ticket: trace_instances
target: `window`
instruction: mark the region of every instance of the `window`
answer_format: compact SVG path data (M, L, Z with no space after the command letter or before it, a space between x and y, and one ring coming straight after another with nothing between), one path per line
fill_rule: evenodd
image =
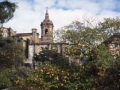
M45 35L49 34L48 33L48 29L45 29Z

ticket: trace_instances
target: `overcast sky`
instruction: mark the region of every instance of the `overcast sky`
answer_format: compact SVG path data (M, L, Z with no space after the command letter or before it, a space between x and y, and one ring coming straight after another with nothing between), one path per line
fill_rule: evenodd
M36 28L40 34L40 24L44 19L45 17L46 7L48 7L49 16L50 18L53 22L54 26L54 30L56 30L59 28L65 26L63 25L67 25L73 21L76 20L82 21L82 17L85 16L90 16L103 17L101 18L108 17L113 17L120 16L120 0L8 0L12 2L17 2L18 8L15 13L14 16L14 18L8 22L4 24L4 27L10 27L18 33L30 33L32 28ZM4 1L2 0L0 0L0 1Z

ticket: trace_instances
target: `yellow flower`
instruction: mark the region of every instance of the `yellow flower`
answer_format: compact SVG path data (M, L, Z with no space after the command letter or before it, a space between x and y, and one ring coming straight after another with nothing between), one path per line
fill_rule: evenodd
M39 70L42 72L43 72L43 69Z
M66 80L63 81L66 82Z
M78 47L79 46L82 44L78 43Z
M63 86L63 84L59 84L62 86Z
M59 80L58 76L57 75L56 80Z
M84 66L83 67L84 69Z
M50 72L45 73L48 74L50 74Z
M17 85L19 82L19 80L17 80L16 83Z
M38 78L38 75L35 77Z
M35 78L35 81L37 81L37 78Z

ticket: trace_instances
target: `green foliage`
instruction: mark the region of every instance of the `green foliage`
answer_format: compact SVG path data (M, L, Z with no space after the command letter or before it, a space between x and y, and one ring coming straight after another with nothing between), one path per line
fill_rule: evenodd
M23 81L27 80L25 79L29 77L30 73L28 70L22 67L18 69L19 70L14 71L10 69L5 69L0 72L0 90L8 88L10 90L21 90L18 84L18 80L20 79L21 80L25 80ZM24 90L26 88L22 89Z
M75 67L74 71L72 68L74 67L69 67L69 69L62 69L55 65L48 63L43 63L45 64L41 64L38 69L32 71L31 74L28 75L30 76L25 79L19 77L16 81L15 87L13 87L17 90L23 90L21 89L30 90L37 90L35 89L43 90L41 89L46 90L84 90L89 89L91 85L88 81L88 79L90 79L85 77L86 75L81 73L82 70L80 70L84 68L77 66L72 65ZM71 71L73 70L73 72ZM85 76L82 76L84 75L85 75Z
M12 86L12 84L9 77L9 71L11 70L6 69L8 70L4 70L0 72L0 89L5 89Z
M99 22L99 29L101 29L103 31L108 33L109 36L110 34L110 36L114 34L114 33L118 33L120 28L119 24L120 26L120 17L115 17L117 18L104 18L104 21L103 22Z
M109 50L108 51L108 47L104 45L103 41L109 38L110 34L116 33L119 27L115 26L118 25L119 21L119 18L118 20L114 19L107 19L101 24L106 25L106 28L103 28L100 23L97 27L88 27L84 26L81 28L79 28L81 24L79 21L74 22L71 24L65 27L66 32L63 35L65 38L68 43L69 41L69 47L66 48L66 54L73 57L77 59L84 58L84 57L87 58L87 64L83 66L83 68L81 72L83 74L79 77L82 77L84 82L86 83L82 84L85 86L91 83L93 83L89 86L87 86L90 90L93 89L100 90L104 90L106 86L107 90L111 90L110 87L112 87L112 90L114 90L117 85L117 90L119 90L120 86L118 85L119 81L116 79L119 79L118 73L118 69L120 66L120 62L119 60L114 58L115 56L111 54ZM115 82L113 78L111 81L110 76L111 75L112 79L115 75L116 77ZM85 82L87 79L89 83ZM115 71L113 74L112 70ZM83 54L81 57L81 53ZM110 79L110 83L109 80L109 78ZM102 83L99 82L101 81ZM82 88L83 89L86 87ZM110 31L111 30L113 31ZM115 83L117 84L114 84Z
M31 75L31 72L25 68L23 67L20 67L18 70L15 71L12 71L10 72L9 77L11 81L12 84L12 86L10 87L11 88L11 90L21 90L21 88L24 88L22 90L27 90L27 89L25 89L25 87L23 87L23 84L26 83L25 81L26 81L29 76ZM22 83L19 85L18 83ZM24 83L23 82L24 82ZM27 87L27 86L26 87Z
M11 77L12 85L12 90L38 90L36 89L45 90L88 90L102 90L100 89L104 90L105 88L109 88L106 90L119 90L120 86L119 85L119 71L118 71L120 67L119 65L115 65L115 62L117 63L120 63L119 59L112 63L109 62L105 63L104 64L104 59L102 63L97 60L95 61L89 61L87 65L83 66L80 66L72 63L66 68L62 68L49 62L45 62L39 65L39 67L35 70L30 70L22 69L18 71L13 72L9 72L13 74L9 75L10 79ZM105 48L101 46L98 48L102 48L101 50L105 49ZM104 54L100 53L100 55L104 56ZM108 51L103 50L106 52ZM100 52L99 49L98 52ZM102 71L106 70L105 71L105 72ZM107 64L109 63L109 65Z
M42 63L46 62L46 61L51 63L52 64L58 65L59 66L63 68L66 68L69 64L68 58L61 54L56 52L57 51L51 50L44 49L43 51L39 52L38 56L37 53L34 58L36 62L40 62L38 63L42 62Z
M20 65L22 64L24 59L25 59L24 56L23 48L21 44L19 43L18 43L11 38L0 38L0 59L1 57L0 62L0 67L1 69L8 68L12 68L13 65L16 70L19 66Z
M3 38L1 35L0 40L0 89L8 88L11 89L14 85L16 75L21 76L21 72L18 71L22 71L18 68L20 68L22 64L24 59L24 55L23 48L21 44L16 42L13 38L8 38L10 37L6 38ZM17 73L14 72L17 71ZM22 75L24 75L23 72Z
M102 76L96 78L95 88L98 90L119 90L120 88L119 81L120 83L119 79L120 81L120 59L119 58L115 59L111 64L111 67L107 68L105 72L105 74L106 75Z
M57 51L52 50L48 50L46 49L42 51L37 55L36 54L34 58L39 64L36 70L27 70L23 68L20 69L20 68L15 71L11 70L9 72L7 71L3 71L0 73L1 77L0 78L1 82L0 83L1 87L7 87L13 90L120 90L120 84L119 86L120 80L120 58L119 56L115 58L109 51L107 46L102 43L107 37L109 35L103 31L99 31L99 29L97 28L83 27L80 22L73 22L72 25L67 26L68 31L65 31L64 35L60 35L69 42L70 46L66 48L66 54L67 54L74 57L75 58L80 58L81 51L85 57L87 58L87 63L84 65L80 65L73 63L68 63L68 58L65 57L61 54L55 52ZM2 66L9 68L8 66L10 65L10 68L13 64L16 68L21 62L22 58L21 59L21 54L23 49L17 43L10 39L8 39L0 38L0 47L1 45L0 52L1 62L3 62L0 66L4 65ZM8 61L6 60L10 60L11 64L6 62ZM5 55L3 55L3 50L4 52ZM7 58L9 55L10 59Z
M13 15L17 7L16 3L13 3L7 0L4 0L6 1L0 2L0 24L2 24L8 21L13 18L14 15Z
M84 26L84 24L80 23L82 22L76 21L74 22L73 22L69 25L64 27L61 31L64 30L62 31L67 31L62 35L60 35L66 39L66 42L70 43L69 44L68 48L67 46L66 49L65 54L66 54L75 58L78 58L79 60L81 52L88 57L88 54L89 56L91 50L98 45L105 40L106 40L107 36L107 33L106 33L101 30L100 30L96 27L91 28L89 27Z

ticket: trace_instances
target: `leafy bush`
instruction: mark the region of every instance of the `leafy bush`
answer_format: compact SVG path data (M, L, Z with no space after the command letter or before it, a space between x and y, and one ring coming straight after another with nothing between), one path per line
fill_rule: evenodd
M69 67L69 62L68 58L61 54L56 52L57 51L51 50L44 49L43 51L39 52L38 56L37 53L34 58L36 62L40 62L38 63L42 62L42 63L46 62L46 61L51 63L52 64L58 65L59 66L63 68L67 68L68 65Z
M3 89L13 86L12 85L9 75L10 75L10 70L4 70L0 71L0 90Z

